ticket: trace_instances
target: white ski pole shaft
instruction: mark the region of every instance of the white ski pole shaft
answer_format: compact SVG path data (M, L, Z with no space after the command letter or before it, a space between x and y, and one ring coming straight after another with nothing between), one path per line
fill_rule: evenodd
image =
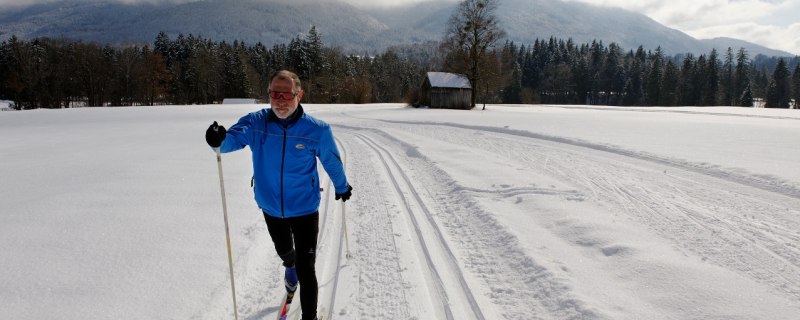
M351 258L351 255L349 247L349 240L347 228L346 218L346 214L345 201L342 201L341 206L343 229L345 239L346 251L346 258ZM343 168L346 168L347 159L347 155L345 152L343 155L344 160L343 163Z
M231 284L232 293L233 305L235 320L238 320L238 315L236 299L234 278L232 258L230 237L228 219L226 199L222 167L221 160L221 154L219 148L214 148L216 153L220 183L223 211L225 225L227 249Z
M346 218L345 203L344 200L341 204L342 217L343 225L343 230L345 239L346 249L346 258L351 258L351 255L349 247L349 241L347 227Z

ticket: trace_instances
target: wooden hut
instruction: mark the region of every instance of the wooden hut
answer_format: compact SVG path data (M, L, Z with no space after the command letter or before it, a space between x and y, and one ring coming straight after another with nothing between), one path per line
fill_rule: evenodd
M420 104L429 106L431 108L468 109L472 109L471 100L471 92L472 88L468 79L465 75L459 74L440 72L428 72L420 89Z

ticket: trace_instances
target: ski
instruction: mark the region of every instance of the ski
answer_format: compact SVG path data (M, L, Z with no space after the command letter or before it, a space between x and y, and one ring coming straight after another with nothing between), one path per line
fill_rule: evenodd
M293 297L295 293L291 293L287 292L284 296L281 309L277 319L280 320L287 320L287 318Z

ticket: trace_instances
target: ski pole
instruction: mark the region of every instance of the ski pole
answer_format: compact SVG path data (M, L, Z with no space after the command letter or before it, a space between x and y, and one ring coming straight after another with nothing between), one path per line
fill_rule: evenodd
M224 185L222 166L221 161L221 153L219 147L214 148L216 154L220 183L223 211L225 225L227 249L231 284L232 293L233 305L235 320L238 320L238 316L236 299L233 268L230 237L228 220L226 200Z
M346 214L345 201L342 201L341 206L342 217L344 236L345 236L346 252L346 257L347 259L351 258L351 254L349 248L349 240L347 228L346 218ZM345 152L343 155L343 169L346 169L347 159L347 155Z
M346 258L351 258L351 255L349 247L349 241L347 227L346 218L345 203L344 200L341 204L342 214L343 229L346 242L345 241L346 247Z

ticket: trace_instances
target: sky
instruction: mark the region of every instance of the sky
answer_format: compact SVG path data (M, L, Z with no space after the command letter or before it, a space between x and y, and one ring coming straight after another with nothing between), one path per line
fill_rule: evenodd
M664 25L684 32L696 38L707 39L718 37L730 37L756 43L767 47L786 51L800 56L800 14L800 0L674 0L670 1L654 0L570 0L597 5L619 7L644 14ZM342 0L359 7L382 6L423 3L432 0ZM16 6L52 0L0 0L0 7ZM144 2L154 3L173 2L186 2L195 0L107 0L127 3ZM443 0L454 2L458 0Z

